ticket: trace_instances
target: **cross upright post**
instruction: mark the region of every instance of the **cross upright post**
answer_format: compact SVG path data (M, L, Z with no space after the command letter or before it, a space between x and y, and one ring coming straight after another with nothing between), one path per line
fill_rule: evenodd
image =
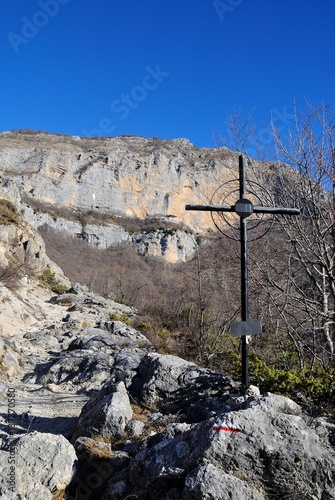
M185 210L207 211L214 212L235 212L240 218L240 250L241 272L241 321L245 326L249 319L248 312L248 258L247 245L248 241L247 234L247 218L254 213L269 214L274 215L276 214L299 215L301 210L293 208L267 207L260 205L254 206L252 202L246 198L247 194L246 182L245 163L243 155L239 155L239 198L234 205L186 205ZM248 364L248 352L249 348L248 341L248 335L243 333L241 337L242 376L242 381L243 393L249 385Z
M241 272L241 322L248 321L248 264L247 241L247 216L240 216L240 238ZM242 335L241 339L242 357L242 384L245 389L249 386L248 377L248 355L249 347L246 335ZM245 200L246 195L245 169L244 157L240 154L239 159L239 178L240 200Z

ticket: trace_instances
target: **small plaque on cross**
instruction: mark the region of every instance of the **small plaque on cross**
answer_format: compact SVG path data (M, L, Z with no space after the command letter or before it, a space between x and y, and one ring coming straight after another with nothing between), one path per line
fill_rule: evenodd
M235 322L231 323L231 332L233 336L253 335L261 333L262 329L261 322L257 320L247 320L249 321L245 321Z

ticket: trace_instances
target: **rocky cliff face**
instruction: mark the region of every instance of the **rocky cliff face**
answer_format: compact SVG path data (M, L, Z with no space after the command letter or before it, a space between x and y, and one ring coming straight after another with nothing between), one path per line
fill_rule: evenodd
M194 233L205 233L214 229L208 213L186 212L184 208L186 203L208 203L217 186L231 177L231 169L236 172L238 163L236 155L223 148L211 149L197 148L184 139L171 140L149 139L138 137L117 137L98 140L75 137L38 134L1 133L0 138L0 172L4 180L11 179L19 190L26 206L26 215L35 226L46 224L74 235L81 235L98 246L105 247L115 242L134 241L141 252L163 256L169 261L185 260L191 256L195 247ZM144 220L158 220L157 226L144 231L140 224ZM130 231L129 222L133 223Z

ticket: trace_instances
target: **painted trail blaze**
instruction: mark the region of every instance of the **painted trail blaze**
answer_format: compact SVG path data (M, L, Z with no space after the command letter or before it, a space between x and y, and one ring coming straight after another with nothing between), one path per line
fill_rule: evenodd
M225 426L227 425L218 425L213 427L213 431L224 431L234 433L234 434L240 432L240 430L236 428Z
M235 434L241 431L236 425L232 424L229 423L225 421L221 421L213 426L212 430L216 432L222 431L227 432L229 432Z

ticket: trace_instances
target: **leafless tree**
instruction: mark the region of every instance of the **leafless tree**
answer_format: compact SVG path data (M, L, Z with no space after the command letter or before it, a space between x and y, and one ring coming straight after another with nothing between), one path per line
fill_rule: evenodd
M283 228L291 246L290 268L288 273L291 297L305 317L305 327L311 334L309 349L313 350L314 358L324 365L333 361L334 353L335 297L335 227L334 223L335 179L335 146L334 142L335 122L335 108L324 105L315 106L308 104L306 113L300 115L295 111L294 129L289 131L288 137L281 137L279 132L273 127L272 131L274 137L278 162L277 195L280 202L299 205L302 213L299 218L286 218Z
M248 167L254 179L271 190L276 205L301 208L301 217L277 217L275 224L276 236L272 239L264 239L263 252L267 257L259 261L257 251L250 254L251 274L254 288L263 299L263 309L272 323L272 329L277 332L285 333L296 351L301 369L309 365L311 371L316 363L325 367L334 361L335 296L335 237L334 212L335 190L335 147L334 143L335 109L324 104L313 106L307 103L305 113L300 113L295 109L291 127L282 131L273 125L271 129L274 145L274 161L260 162L249 157ZM254 131L250 115L243 121L240 115L230 120L231 134L240 152L248 155L248 136L242 135L244 130Z

